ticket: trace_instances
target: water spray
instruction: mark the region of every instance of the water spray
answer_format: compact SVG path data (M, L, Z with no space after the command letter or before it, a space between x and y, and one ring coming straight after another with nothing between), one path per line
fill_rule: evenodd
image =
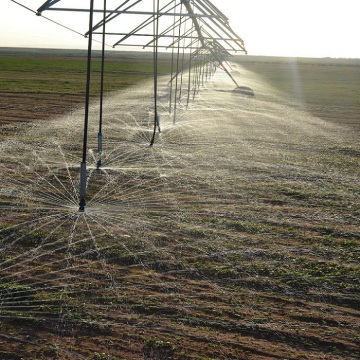
M46 0L36 13L40 16L42 12L51 10L69 12L89 12L89 29L85 34L88 38L88 53L84 129L83 152L80 174L80 194L79 211L85 211L87 181L86 164L90 90L90 81L92 48L93 34L102 34L102 58L101 75L100 114L98 135L98 157L96 166L99 170L102 165L103 143L103 134L102 130L103 116L104 76L105 71L104 62L104 56L105 36L121 36L120 40L114 41L112 47L125 46L136 46L145 49L154 48L154 110L153 133L149 144L154 145L156 133L161 131L158 104L157 84L158 78L158 52L160 48L172 49L174 58L174 49L177 49L176 64L176 75L171 74L171 86L175 82L175 99L171 99L172 87L170 91L169 113L173 109L174 117L174 123L177 115L177 104L186 98L187 107L190 101L190 93L194 98L217 68L221 67L235 84L237 92L243 92L244 88L240 86L222 63L230 55L229 51L241 51L246 53L243 41L229 26L228 18L208 0L197 1L183 0L172 0L162 3L162 0L153 0L153 6L150 10L150 3L142 0L119 0L120 4L112 9L107 9L106 0L102 3L104 8L94 9L95 0L90 0L90 8L77 8L55 7L55 4L60 4L62 0ZM129 14L147 18L132 29L128 29L123 32L107 32L105 26L109 22L115 22L121 15L121 19ZM162 22L163 28L159 25L159 18L173 17L173 21L171 25L166 21ZM94 25L93 21L94 13L103 13L102 19ZM183 89L185 70L188 65L189 69L187 83L187 89ZM151 37L150 41L131 43L131 38L147 39ZM189 61L185 64L184 58L185 52L189 52ZM153 27L152 33L147 30L152 23ZM186 21L191 22L191 27L187 26ZM102 27L101 33L96 31ZM183 92L187 90L187 98ZM170 43L164 44L170 38Z

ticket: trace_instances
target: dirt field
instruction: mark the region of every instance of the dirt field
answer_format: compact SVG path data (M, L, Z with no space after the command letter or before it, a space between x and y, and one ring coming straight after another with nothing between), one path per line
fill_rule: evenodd
M131 88L108 94L105 115L103 169L96 170L97 103L94 97L89 135L88 203L85 213L78 212L79 170L83 121L81 86L75 81L69 85L75 93L58 95L54 77L45 72L42 92L15 90L10 81L26 83L23 72L7 70L2 83L1 110L0 285L0 359L51 359L134 360L147 359L208 360L325 359L330 360L359 359L360 242L359 173L359 65L358 61L302 60L251 57L231 61L233 75L239 83L253 88L256 98L238 97L225 73L218 71L187 109L179 107L176 123L167 113L166 80L159 85L162 131L153 147L148 147L151 124L151 83L140 84L136 78ZM32 80L42 69L40 60L39 67L30 69L26 75ZM62 61L81 62L81 55L72 58L58 53ZM13 56L8 50L2 56L7 59Z
M357 80L360 75L360 62L356 59L309 59L305 58L299 59L290 58L250 57L241 57L239 60L244 67L260 75L276 88L282 91L292 98L298 100L300 104L315 116L327 121L352 127L359 132L359 111L360 101L356 95L359 91L359 84Z
M0 123L27 122L46 120L84 106L85 100L86 72L86 51L77 50L33 49L0 48L1 77L0 82ZM106 73L104 87L105 92L120 90L152 76L152 54L145 53L139 58L136 53L130 52L124 54L117 52L110 52L106 59ZM97 100L100 90L100 53L95 51L92 60L91 93ZM169 57L164 55L162 61L160 58L159 69L159 75L170 72Z

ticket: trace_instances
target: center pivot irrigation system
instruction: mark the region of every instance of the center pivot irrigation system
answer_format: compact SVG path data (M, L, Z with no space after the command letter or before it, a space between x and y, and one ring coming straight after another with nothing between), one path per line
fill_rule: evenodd
M157 132L161 130L158 112L158 54L161 49L171 50L172 54L172 68L169 84L170 88L169 97L169 113L176 119L177 106L184 98L188 106L191 97L195 97L203 83L219 68L226 72L236 86L235 90L240 91L245 88L239 86L227 68L227 60L232 53L241 52L246 53L243 40L233 31L229 24L228 19L221 11L208 0L90 0L86 1L60 0L48 0L34 12L39 16L45 17L44 13L49 11L66 13L69 18L74 13L83 13L88 14L89 27L85 29L85 33L77 32L88 38L87 73L83 146L83 155L80 170L80 196L79 211L84 211L86 203L86 178L87 146L89 115L90 84L92 53L92 44L97 35L102 46L101 88L100 97L100 113L98 137L98 168L101 168L102 142L102 124L105 60L105 49L110 42L113 48L124 46L128 47L134 46L153 50L154 100L154 120L153 129L150 145L154 144ZM80 4L88 4L82 8L76 7Z

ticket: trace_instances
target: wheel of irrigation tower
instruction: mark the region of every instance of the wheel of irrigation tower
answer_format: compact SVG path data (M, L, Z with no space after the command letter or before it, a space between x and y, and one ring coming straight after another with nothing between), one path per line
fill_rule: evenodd
M251 87L243 86L237 86L233 91L234 93L242 95L246 97L254 97L255 95L253 89L249 88Z

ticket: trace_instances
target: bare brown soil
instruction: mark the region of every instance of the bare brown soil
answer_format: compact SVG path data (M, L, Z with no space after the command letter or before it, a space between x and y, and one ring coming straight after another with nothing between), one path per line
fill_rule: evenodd
M70 95L42 94L41 96L31 93L14 93L0 92L0 105L1 117L0 119L1 123L26 122L40 121L49 119L55 116L64 114L84 104L84 97Z

